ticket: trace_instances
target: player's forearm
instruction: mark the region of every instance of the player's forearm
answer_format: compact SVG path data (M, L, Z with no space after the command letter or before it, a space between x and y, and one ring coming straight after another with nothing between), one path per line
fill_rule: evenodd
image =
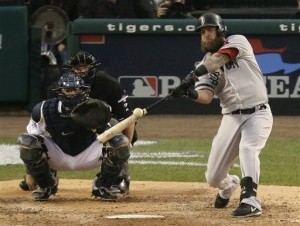
M227 63L230 59L228 55L224 54L215 53L212 55L207 59L206 59L204 63L195 70L200 73L197 74L197 76L202 76L205 71L202 69L201 71L201 66L206 68L207 72L214 72Z
M209 90L196 90L198 94L198 98L195 100L197 103L204 104L210 104L214 96L213 92Z
M224 54L214 53L212 56L207 59L204 63L205 66L209 72L213 72L217 70L228 62L229 62L230 59L228 55Z

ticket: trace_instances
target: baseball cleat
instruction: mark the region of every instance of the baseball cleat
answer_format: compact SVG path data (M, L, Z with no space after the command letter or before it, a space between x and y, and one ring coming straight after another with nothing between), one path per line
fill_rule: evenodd
M19 186L22 190L27 191L34 190L38 187L37 186L34 180L31 175L27 174L25 175L24 175L23 179L20 181Z
M240 181L239 177L235 175L232 175L231 178L231 185L228 189L224 190L219 190L219 192L216 197L214 205L215 208L225 208L229 202L229 200L231 196L237 189L239 185Z
M98 199L105 201L116 201L124 197L124 196L121 192L121 190L117 187L111 186L110 188L102 187L99 188L95 187L93 188L92 192L92 196L93 196Z
M215 209L216 208L225 208L229 202L229 199L223 199L218 193L214 204Z
M41 187L37 185L36 189L32 191L32 196L35 201L48 201L50 196L53 195L55 195L58 191L58 187L59 179L58 177L54 177L54 186L46 187Z
M241 203L238 208L234 211L233 210L232 216L237 217L247 217L258 216L262 214L262 211L255 207L251 205L245 203Z
M36 188L33 192L32 190L32 196L35 201L48 201L50 196L50 195L54 195L58 190L57 186L50 187L44 188L37 186L37 190Z
M129 193L130 182L130 178L131 177L127 176L124 178L120 178L118 183L114 184L113 187L115 187L119 189L120 189L121 193L121 194L126 195L130 194Z
M30 190L28 186L28 184L27 184L25 179L24 179L20 181L19 186L23 191L29 191Z

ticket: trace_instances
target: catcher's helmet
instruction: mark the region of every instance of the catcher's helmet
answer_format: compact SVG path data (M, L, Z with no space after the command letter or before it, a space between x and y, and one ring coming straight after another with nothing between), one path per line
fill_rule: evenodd
M67 72L63 74L62 75L58 81L58 85L57 87L52 90L54 90L58 92L58 99L63 103L61 104L69 110L71 110L79 104L85 101L88 97L90 89L90 86L85 84L85 83L79 76L72 72Z
M218 34L223 35L225 35L226 31L226 27L223 20L218 14L212 13L206 13L199 17L199 25L196 29L196 31L200 31L201 28L210 26L214 26L218 28L217 30Z
M95 76L96 67L101 64L99 63L101 62L97 62L94 56L89 53L85 51L78 51L78 52L71 56L67 61L66 65L63 66L63 69L68 70L72 70L72 68L77 67L88 65L90 66L89 71L85 74L80 74L80 75L84 81L90 83L91 79Z

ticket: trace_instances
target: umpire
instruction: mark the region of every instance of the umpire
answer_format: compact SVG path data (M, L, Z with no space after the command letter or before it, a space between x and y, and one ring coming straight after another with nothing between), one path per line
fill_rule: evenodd
M128 117L132 114L132 110L127 100L127 96L125 91L120 84L115 78L101 70L97 70L97 66L99 66L101 62L97 62L94 56L87 52L81 50L76 53L69 58L66 64L63 68L65 70L70 70L76 73L84 80L86 84L90 84L91 88L90 94L90 98L97 99L104 101L111 106L112 113L112 117L111 124L113 125L124 119ZM128 161L127 161L122 165L122 170L118 178L114 179L113 182L115 186L120 187L123 193L126 194L129 192L130 179ZM137 133L135 129L135 122L123 131L123 134L127 137L132 145L137 139Z

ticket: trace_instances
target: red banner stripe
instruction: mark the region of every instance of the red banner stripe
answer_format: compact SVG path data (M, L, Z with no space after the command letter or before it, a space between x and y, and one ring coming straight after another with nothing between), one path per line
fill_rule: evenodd
M80 43L83 44L104 44L105 42L105 36L103 35L81 35L80 38Z

